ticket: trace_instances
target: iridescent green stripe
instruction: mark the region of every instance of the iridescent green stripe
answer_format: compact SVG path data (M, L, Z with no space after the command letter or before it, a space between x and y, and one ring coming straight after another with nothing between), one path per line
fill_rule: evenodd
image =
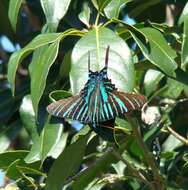
M123 111L128 112L128 110L123 101L115 95L114 96L115 101L119 104L117 105L119 105L122 112L123 113L125 112Z

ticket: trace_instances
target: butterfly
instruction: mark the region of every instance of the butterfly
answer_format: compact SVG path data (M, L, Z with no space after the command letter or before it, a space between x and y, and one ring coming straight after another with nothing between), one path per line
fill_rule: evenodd
M110 120L114 120L117 116L120 117L135 110L140 110L146 102L145 96L138 94L121 92L117 90L115 86L108 77L107 72L108 68L109 50L110 47L108 46L106 51L105 60L105 65L103 69L99 71L93 72L90 68L90 52L88 55L88 80L83 88L78 95L73 96L54 102L47 106L47 110L50 114L58 117L71 119L76 120L84 124L92 124L93 127L98 126L103 122L107 122Z

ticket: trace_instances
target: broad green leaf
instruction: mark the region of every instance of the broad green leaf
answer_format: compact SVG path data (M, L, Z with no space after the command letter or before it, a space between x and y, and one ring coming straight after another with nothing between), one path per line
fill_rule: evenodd
M115 122L117 126L116 128L117 128L123 131L124 133L129 134L131 133L129 132L133 130L132 129L129 123L129 122L124 119L120 118L117 117L115 121Z
M20 160L20 164L24 164L24 161L23 160L28 153L28 151L22 150L18 150L16 151L8 151L4 153L1 153L0 156L0 168L4 168L3 169L7 168L10 164L16 160L20 159L18 160Z
M22 177L22 175L17 168L18 163L19 165L20 160L18 159L16 160L10 164L6 171L6 176L13 180L17 180Z
M40 0L45 16L46 16L47 24L48 25L51 32L56 32L59 22L64 16L68 10L71 0Z
M32 62L33 65L32 68L35 71L31 73L31 95L33 106L35 113L37 119L38 109L38 105L44 90L46 85L46 81L48 73L58 54L59 46L60 41L59 40L51 44L47 47L45 46L40 48L44 48L46 50L44 51L39 50L42 52L38 58L37 62Z
M157 71L158 70L149 69L146 73L144 79L144 88L146 96L150 96L152 92L154 92L157 88L158 85L160 81L164 76L161 72Z
M83 5L83 10L82 11L78 16L81 21L89 28L90 27L90 23L89 25L91 11L89 7L87 2L86 1Z
M107 47L110 45L109 59L108 64L108 75L109 77L119 90L123 91L128 92L132 91L134 84L134 70L133 66L131 53L126 43L120 38L112 31L106 28L96 27L78 41L75 46L72 53L72 63L70 75L71 87L73 94L77 94L81 90L88 79L88 52L90 52L91 62L91 70L95 71L100 70L105 66L105 56Z
M112 164L112 166L118 175L124 175L124 171L126 167L126 166L120 159L120 161L114 164Z
M40 136L36 133L35 134L33 140L33 144L30 152L25 159L26 162L29 163L35 162L41 160L42 162L44 161L46 157L50 156L55 157L61 153L65 147L66 142L67 138L67 135L63 135L63 128L62 124L50 124L49 122L50 120L48 119L45 124ZM59 149L57 151L57 147L58 145Z
M68 135L66 134L68 133L63 133L63 128L62 124L50 124L48 120L45 124L44 128L40 136L39 135L37 131L37 127L35 123L35 116L34 111L32 106L31 97L30 95L26 95L23 100L20 108L20 112L21 118L26 128L30 133L32 137L33 144L30 152L25 159L26 163L31 163L36 161L41 160L43 161L47 156L51 156L55 158L62 152L65 147Z
M184 8L178 21L179 24L181 24L186 20L184 19L188 20L187 19L186 17L188 16L188 2L187 2Z
M37 127L35 121L35 115L34 110L32 104L31 97L30 95L26 95L22 100L22 102L19 110L21 119L23 124L24 124L24 126L29 133L33 136L34 131L38 130L37 129Z
M166 97L174 98L175 99L179 97L184 88L184 85L181 83L173 79L169 78L168 77L167 84L165 85L166 87L166 89L160 93L161 96Z
M99 9L97 10L102 11L108 4L111 0L92 0L92 2L96 9Z
M40 157L40 150L41 140L37 132L35 132L34 136L33 134L32 143L33 143L30 151L25 158L26 159L24 159L26 163L31 163L41 160Z
M17 169L21 172L19 173L30 174L38 175L46 177L46 174L41 172L40 170L37 170L33 168L29 167L29 165L27 166L23 166L17 165Z
M69 51L65 54L65 55L63 59L63 63L62 61L61 66L59 70L59 75L64 79L68 78L69 76L70 71L71 67L71 53L73 52Z
M74 143L68 146L57 159L53 164L50 170L49 174L47 178L46 185L46 190L58 190L62 189L66 179L70 176L74 175L77 170L78 170L83 158L89 135L86 135Z
M184 23L183 38L182 46L181 59L181 68L185 70L187 69L186 66L187 68L188 60L188 51L187 53L188 45L188 14L184 19ZM187 7L188 9L188 6Z
M8 14L11 25L14 30L15 31L16 31L17 19L20 7L21 7L22 1L23 0L10 0L9 3L9 7Z
M54 144L51 149L48 153L48 156L50 156L56 159L57 159L57 158L65 148L67 143L69 133L68 135L67 131L66 133L62 133L58 141L56 141L58 142Z
M43 34L39 35L35 38L26 46L22 49L12 54L9 60L8 65L8 80L11 86L12 93L14 94L15 90L15 79L16 73L18 66L25 57L33 51L39 47L40 47L47 44L52 43L59 39L60 38L62 34L56 33L51 33L49 34Z
M136 34L130 31L134 39L138 45L145 57L155 65L159 67L162 71L170 76L175 76L175 72L174 71L177 67L177 65L174 59L176 57L176 53L167 43L165 39L161 33L157 30L152 28L146 27L148 28L139 29L138 31L144 36L148 43L148 44L143 43Z
M104 9L104 11L106 15L109 19L116 18L120 17L119 16L119 14L121 10L126 4L127 3L132 1L134 0L111 0L111 1Z
M47 123L45 125L40 138L41 142L40 147L40 158L42 162L44 161L47 156L48 156L50 151L54 148L54 146L58 144L61 139L63 131L63 125L61 124L50 124L47 120ZM62 149L58 150L61 151L62 151ZM65 147L64 145L63 149Z
M95 164L94 164L90 166L86 169L80 173L81 174L76 177L75 176L73 183L72 181L71 187L75 190L85 189L85 187L87 187L89 183L91 183L95 178L99 176L100 178L100 173L101 175L102 171L106 171L110 166L113 163L117 163L119 160L112 154L112 150L108 150L110 151L105 152L100 158L95 161ZM121 154L123 152L125 148L123 144L118 150Z
M167 151L172 151L181 146L183 146L183 143L178 139L172 135L169 135L167 139L165 141L162 146L162 148L164 152Z

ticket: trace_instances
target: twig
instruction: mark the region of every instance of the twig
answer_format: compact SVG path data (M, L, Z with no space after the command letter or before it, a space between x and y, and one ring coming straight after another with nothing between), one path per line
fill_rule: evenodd
M142 150L144 154L145 159L148 165L151 169L152 170L155 183L157 185L156 188L162 190L166 189L164 187L164 182L162 177L159 172L155 162L154 158L152 154L148 149L144 142L139 130L139 126L137 122L138 121L129 117L127 117L132 127L133 133L134 136L136 141Z
M184 138L184 137L180 135L175 131L171 128L169 127L167 127L167 129L170 133L184 144L188 146L188 140Z

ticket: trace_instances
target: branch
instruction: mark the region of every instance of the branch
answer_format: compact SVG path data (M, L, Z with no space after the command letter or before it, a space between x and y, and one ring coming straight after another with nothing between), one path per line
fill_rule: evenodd
M154 179L156 186L157 189L163 190L165 189L164 185L164 181L162 177L159 172L158 167L156 165L154 158L152 154L148 149L144 142L139 130L139 126L136 119L133 119L129 117L127 117L132 127L133 133L134 136L136 141L142 150L144 154L145 159L148 165L151 169L152 170Z
M155 190L154 186L148 181L142 173L141 173L132 165L126 160L125 160L119 152L114 149L113 149L112 153L117 159L122 161L127 167L127 168L133 176L134 176L142 181L149 187L150 187L151 190Z
M188 146L188 140L184 138L184 137L180 135L175 131L171 128L169 127L167 127L167 129L170 133L184 144Z

